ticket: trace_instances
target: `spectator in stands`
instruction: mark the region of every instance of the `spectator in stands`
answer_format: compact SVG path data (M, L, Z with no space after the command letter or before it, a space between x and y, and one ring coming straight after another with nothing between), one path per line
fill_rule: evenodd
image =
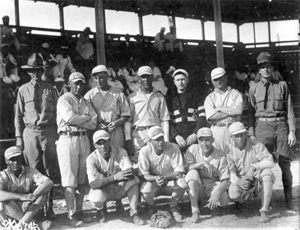
M201 128L207 126L207 125L204 107L204 98L198 92L192 91L188 91L189 76L188 72L183 69L178 69L172 74L173 78L176 89L172 93L168 95L167 100L168 108L171 115L170 128L170 133L172 141L178 145L183 153L185 152L188 147L197 142L197 131Z
M103 65L99 65L92 69L92 75L94 76L97 86L92 89L85 94L85 98L90 102L97 113L98 117L97 130L106 130L111 136L111 141L113 145L117 145L123 148L124 144L123 124L127 121L131 114L129 106L126 98L124 94L118 89L109 85L108 82L108 73L107 68Z
M65 79L61 77L57 77L59 78L55 78L54 81L54 89L55 89L57 94L57 98L58 98L64 94L68 92L68 91L66 87L64 81L65 83Z
M22 151L24 147L24 155L26 163L31 167L38 170L45 175L52 179L56 160L56 147L55 142L57 138L57 134L55 129L56 119L56 110L57 98L55 90L51 84L42 81L41 78L43 74L45 65L44 65L42 57L40 53L35 53L30 56L26 65L22 66L22 69L26 70L31 77L31 81L21 86L18 93L15 117L15 128L16 144ZM53 206L53 200L52 193L50 193L50 197L49 206L47 207L46 214L49 217L54 217Z
M78 38L76 49L79 53L83 59L90 59L94 53L94 50L93 45L89 37L89 33L90 35L91 33L90 27L86 27L83 32L83 34L80 34L79 39Z
M273 157L272 156L264 145L256 140L250 139L247 135L245 126L239 122L235 122L229 127L229 131L232 138L232 141L226 150L225 150L229 164L230 182L231 182L228 190L230 199L237 202L237 208L245 208L245 203L250 197L256 196L259 190L257 184L258 182L260 184L262 191L262 203L260 211L261 215L260 216L259 222L262 223L269 221L268 213L270 209L269 209L275 177L271 169L274 165Z
M165 40L165 27L161 27L161 28L160 32L156 34L154 42L154 44L153 44L155 49L159 50L157 51L162 51L164 50Z
M10 28L9 22L10 20L8 15L2 17L3 25L1 27L2 43L6 43L11 46L15 46L13 47L18 51L20 49L20 45L18 39L14 34L11 27Z
M139 152L141 148L147 144L147 132L150 127L155 126L161 126L164 131L165 135L165 141L168 142L169 140L169 122L170 118L165 98L152 86L153 76L152 69L148 66L143 66L139 68L137 75L138 74L141 84L141 86L138 91L133 93L128 97L128 101L130 108L131 112L131 116L129 120L125 123L124 127L125 139L125 148L130 156L133 163L137 165Z
M63 45L61 46L60 47L60 52L56 55L57 65L59 69L60 77L64 78L66 82L67 80L68 82L68 78L71 73L76 72L76 70L73 65L71 59L71 58L69 55L69 47L64 45ZM68 71L68 73L65 77L65 72Z
M154 197L161 195L171 195L170 210L175 220L178 221L182 220L182 215L179 213L178 204L182 198L187 186L187 185L183 177L184 169L183 159L179 147L175 144L169 142L165 142L163 129L159 126L153 126L148 131L148 144L141 149L138 160L139 174L143 179L144 181L141 186L140 190L149 208L148 212L151 214L155 213L155 206Z
M155 65L153 61L150 61L149 64L153 72L153 80L152 84L155 89L160 92L165 96L167 95L168 88L166 87L163 78L162 80L162 75L160 69L156 66Z
M135 47L134 43L130 41L130 36L131 35L127 34L125 36L125 41L120 43L119 48L121 62L122 61L128 62L129 60L133 60L134 58L135 52L134 54L135 48Z
M91 187L89 198L90 202L96 207L98 217L101 223L106 222L106 214L103 210L104 206L107 201L114 200L118 201L128 196L130 211L130 215L133 219L133 223L139 226L147 223L139 217L137 208L139 192L139 179L132 173L132 164L125 150L122 148L111 143L110 134L103 130L97 130L93 136L93 142L96 150L89 155L87 159L87 171L89 183Z
M221 151L213 147L213 142L214 140L212 131L206 127L198 130L197 134L198 144L195 144L189 147L186 153L185 158L187 174L185 179L189 187L189 195L191 203L192 215L191 221L197 223L200 221L199 214L200 216L200 210L198 204L198 200L208 200L206 207L213 209L219 206L225 206L231 202L228 196L227 189L229 185L229 177L228 165L225 154Z
M47 81L52 83L54 80L56 78L62 75L58 66L58 62L54 56L51 52L50 48L50 44L47 42L43 42L45 43L42 43L40 51L44 62L45 68L44 75L43 73L42 79L43 81Z
M244 105L242 95L236 90L231 88L228 84L228 78L226 73L224 69L219 67L212 70L211 75L211 79L214 86L215 90L206 97L204 104L207 121L211 124L211 128L215 140L214 142L214 146L222 151L229 144L230 140L230 136L228 131L228 127L234 122L240 120Z
M174 52L175 49L177 49L181 52L183 52L183 46L181 41L177 40L176 32L176 28L173 26L170 27L170 32L167 33L165 37L165 43L166 51Z
M43 206L47 199L47 194L53 186L53 182L49 178L42 174L36 169L22 165L22 152L18 147L14 146L7 149L4 154L7 167L8 168L0 172L0 214L1 222L10 218L17 220L18 224L17 229L29 229L29 226L33 226L33 228L42 229L46 230L50 228L51 222L46 220L36 225L33 219L38 212Z
M0 63L2 63L2 72L0 75L2 77L8 77L21 80L20 79L20 77L18 75L17 63L15 59L11 53L10 52L10 46L7 44L2 44L1 47L0 59L1 59Z
M85 80L84 76L80 72L75 72L70 75L69 83L70 87L70 92L65 94L58 99L57 108L57 117L58 133L60 136L57 142L57 151L58 159L61 175L61 181L65 196L68 212L68 224L73 227L78 227L84 223L92 222L92 219L88 216L83 216L83 202L85 191L85 186L87 178L86 171L86 160L90 152L90 142L88 138L87 131L96 129L97 123L97 115L92 106L87 100L82 97L82 93L84 88Z

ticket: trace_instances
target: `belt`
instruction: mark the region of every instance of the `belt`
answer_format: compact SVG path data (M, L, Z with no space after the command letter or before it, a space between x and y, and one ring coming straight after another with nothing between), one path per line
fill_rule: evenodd
M257 119L260 121L267 121L265 122L272 121L282 121L287 119L284 117L275 117L265 118L267 117L263 118L261 118L261 117Z
M77 131L71 132L65 131L61 131L60 130L59 135L70 136L82 136L87 135L87 132L85 131L81 132Z
M227 127L231 125L233 123L217 123L215 124L214 125L214 126L221 127Z
M145 126L139 127L133 126L132 129L138 131L142 131L147 130L153 126Z

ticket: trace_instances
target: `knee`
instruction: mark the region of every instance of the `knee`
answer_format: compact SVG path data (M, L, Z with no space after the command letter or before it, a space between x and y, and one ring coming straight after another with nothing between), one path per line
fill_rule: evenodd
M275 176L271 169L267 168L269 169L266 169L262 170L261 175L261 181L264 182L273 182L273 184L275 180Z
M149 182L145 182L143 183L142 184L140 190L140 191L142 194L146 194L153 193L154 191L154 187L153 183Z
M185 180L188 184L190 181L200 182L200 178L199 174L197 170L193 169L194 170L190 170L187 174L185 178Z
M101 190L99 189L95 189L97 190L91 190L89 194L89 201L94 204L104 203L106 201L106 197L105 193Z
M231 183L228 190L228 194L230 199L233 200L238 200L240 198L241 194L240 195L239 187L236 185Z
M175 187L174 185L175 190L182 190L182 189L184 190L188 188L187 182L186 182L184 178L180 178L176 180L175 183Z

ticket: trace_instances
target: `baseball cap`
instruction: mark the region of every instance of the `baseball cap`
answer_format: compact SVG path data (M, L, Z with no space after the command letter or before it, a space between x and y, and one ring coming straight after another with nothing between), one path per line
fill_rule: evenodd
M143 66L138 69L138 74L137 72L138 76L147 75L153 75L153 71L152 71L151 67L147 66Z
M151 139L157 139L159 137L164 136L164 133L161 127L157 126L155 126L151 127L148 131L148 138Z
M211 79L213 80L221 77L226 74L225 70L221 67L216 67L218 68L213 69L211 73Z
M213 135L213 134L210 128L206 127L204 127L200 129L197 131L197 138L199 139L201 137L212 137Z
M6 43L2 43L4 44L1 44L1 48L8 47L10 47L10 45Z
M28 59L27 65L24 65L20 68L25 69L39 69L45 67L47 67L47 65L44 65L44 61L42 56L41 53L33 53Z
M9 77L8 76L4 76L2 79L4 83L8 84L12 84L13 80Z
M267 52L263 52L259 54L257 58L257 63L258 65L267 63L271 63L271 58L272 58L270 54Z
M183 69L179 69L175 70L172 76L173 78L177 75L181 73L185 75L187 77L189 77L189 75L187 71Z
M19 76L15 74L12 74L9 76L13 82L19 82L20 81L20 77Z
M92 75L96 74L97 73L104 72L108 73L108 71L106 67L107 66L101 65L97 65L99 66L94 67L92 71Z
M85 84L85 77L83 76L84 75L78 72L73 72L69 77L69 82L73 81L71 82L83 81Z
M244 125L240 122L235 122L229 126L229 132L231 135L235 135L236 134L246 132L246 129Z
M17 156L22 155L22 151L17 147L15 146L13 146L7 149L6 150L4 154L5 158L7 159L11 159L13 157Z
M110 135L104 130L99 130L95 132L93 136L93 142L94 144L100 140L102 140L100 139L106 140L110 139Z

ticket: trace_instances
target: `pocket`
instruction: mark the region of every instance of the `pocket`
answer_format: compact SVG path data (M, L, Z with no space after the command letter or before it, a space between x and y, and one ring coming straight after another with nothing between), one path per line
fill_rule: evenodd
M273 108L277 111L283 111L284 109L284 101L283 94L279 94L281 95L277 95L275 99L275 108Z
M26 112L30 112L35 111L35 105L34 100L33 98L29 98L25 100L25 110Z
M258 97L260 98L256 98L256 111L259 112L264 110L264 97Z

